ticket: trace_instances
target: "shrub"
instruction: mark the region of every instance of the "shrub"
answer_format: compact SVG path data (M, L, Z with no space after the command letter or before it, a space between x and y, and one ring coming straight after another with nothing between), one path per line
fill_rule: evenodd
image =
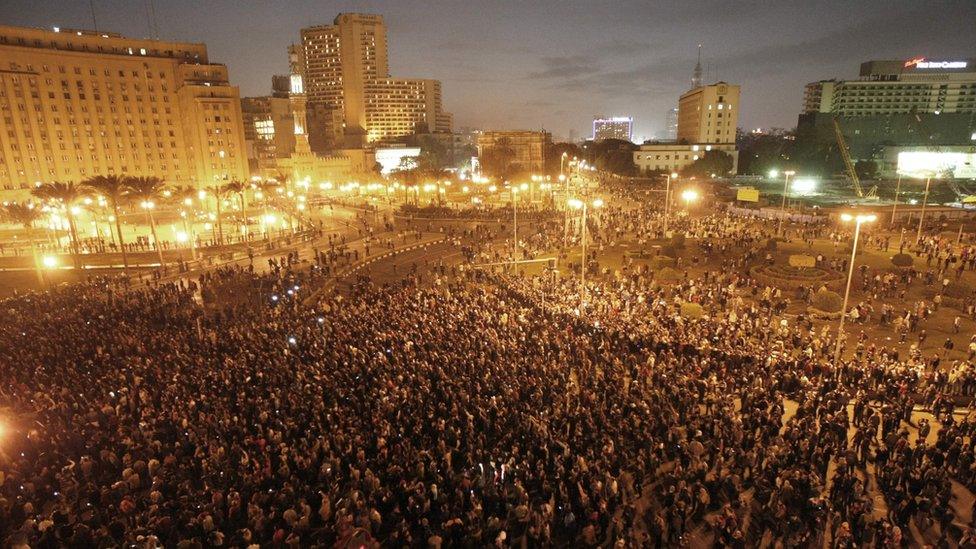
M657 270L668 267L674 267L676 263L674 258L662 255L660 255L653 258L651 262L651 265L654 270Z
M789 266L800 268L812 268L816 266L816 258L812 256L803 254L793 254L789 256L788 261Z
M655 272L654 279L661 282L673 282L680 281L683 277L682 273L681 273L675 269L669 267L665 267Z
M946 288L944 295L947 297L958 299L965 299L970 297L973 295L974 289L972 285L968 283L960 281L952 281Z
M911 267L913 264L913 258L911 255L904 253L895 254L891 259L892 264L898 267L905 268Z
M777 239L773 238L769 238L766 243L765 248L768 250L776 250L777 248Z
M684 247L686 242L686 237L684 233L677 233L672 236L670 242L670 246L675 248L680 249Z
M824 289L821 289L813 295L811 303L812 307L825 312L831 313L840 311L843 305L841 296L836 292Z
M680 308L680 313L683 318L696 319L700 318L703 314L703 309L700 304L688 302L682 302Z

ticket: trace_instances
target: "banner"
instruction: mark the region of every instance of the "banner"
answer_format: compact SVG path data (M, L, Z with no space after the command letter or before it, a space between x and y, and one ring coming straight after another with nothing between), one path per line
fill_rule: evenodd
M755 188L739 188L737 191L737 201L752 202L759 202L759 190Z

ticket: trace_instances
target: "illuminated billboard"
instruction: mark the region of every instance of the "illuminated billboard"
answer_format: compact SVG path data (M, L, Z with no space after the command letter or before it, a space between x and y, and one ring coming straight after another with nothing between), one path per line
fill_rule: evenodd
M384 148L376 149L375 154L375 159L381 166L381 174L385 176L395 171L416 167L415 159L419 156L421 149L418 147L401 147L397 148Z
M976 178L976 152L924 151L900 151L897 158L898 173L904 176L920 178L933 177L953 179L971 179Z

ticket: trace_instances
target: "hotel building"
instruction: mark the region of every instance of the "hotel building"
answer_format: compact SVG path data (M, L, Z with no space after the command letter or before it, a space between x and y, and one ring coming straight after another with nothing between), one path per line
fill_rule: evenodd
M592 138L593 141L600 141L608 139L614 139L628 141L632 141L633 117L612 117L610 118L598 117L593 119Z
M846 80L824 80L807 84L804 91L803 107L797 124L797 141L834 142L834 119L840 124L854 159L869 159L884 156L883 147L927 147L966 146L976 143L976 59L932 59L917 57L911 59L871 61L861 63L858 78Z
M0 199L26 199L32 186L56 180L80 181L96 175L157 176L173 184L198 186L249 177L238 88L230 85L226 66L209 62L206 45L127 38L115 33L60 29L48 30L0 26Z

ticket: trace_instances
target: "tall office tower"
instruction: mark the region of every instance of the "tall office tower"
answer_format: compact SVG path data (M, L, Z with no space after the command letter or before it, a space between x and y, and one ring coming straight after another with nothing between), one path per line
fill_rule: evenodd
M365 14L339 14L331 25L322 25L301 29L302 45L289 48L290 63L299 65L293 72L302 74L305 83L313 142L319 123L331 142L349 147L358 147L366 143L381 142L418 132L450 132L451 117L442 111L439 81L418 79L391 78L389 72L386 27L382 16Z
M682 94L679 100L677 136L677 140L695 144L735 143L737 120L739 106L740 86L719 81L715 84L699 86Z
M294 118L292 114L290 101L287 97L273 96L247 97L241 99L245 140L248 160L251 173L255 175L262 174L272 175L276 173L276 162L278 157L289 155L295 150Z
M678 108L674 107L667 112L666 121L665 139L671 141L677 140L678 118Z
M201 186L231 179L247 179L248 169L238 87L230 85L226 66L209 62L206 45L127 38L115 33L60 29L46 30L0 26L0 106L5 130L0 135L0 199L23 200L34 185L55 180L81 180L97 175L158 176L173 184Z

